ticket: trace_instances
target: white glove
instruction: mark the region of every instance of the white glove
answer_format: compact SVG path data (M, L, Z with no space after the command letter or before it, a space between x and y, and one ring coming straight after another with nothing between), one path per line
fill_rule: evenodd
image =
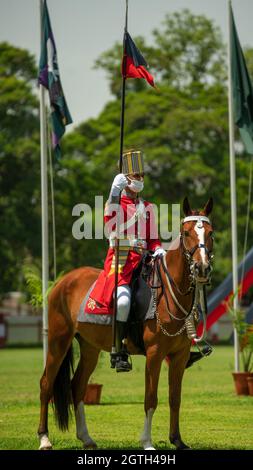
M123 173L117 174L113 181L112 185L111 194L114 196L119 194L129 183L126 177Z
M160 255L165 255L166 253L166 251L161 247L158 248L157 247L153 255L151 256L154 258Z

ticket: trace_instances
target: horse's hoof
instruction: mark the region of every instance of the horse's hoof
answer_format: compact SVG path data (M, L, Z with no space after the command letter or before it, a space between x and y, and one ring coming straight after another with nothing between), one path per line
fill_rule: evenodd
M186 445L187 444L182 443L178 448L177 446L177 450L192 450L191 447Z
M144 450L155 450L155 449L152 444L153 443L149 442L144 443L146 442L141 442L141 444Z
M178 439L170 439L171 444L175 445L177 451L178 450L191 450L191 447L187 446L182 440Z
M40 445L39 450L50 450L52 449L52 445L50 441L49 440L47 435L43 435L40 439Z
M97 449L97 445L94 441L90 440L90 441L85 442L83 446L85 450L86 449L93 449L93 450Z

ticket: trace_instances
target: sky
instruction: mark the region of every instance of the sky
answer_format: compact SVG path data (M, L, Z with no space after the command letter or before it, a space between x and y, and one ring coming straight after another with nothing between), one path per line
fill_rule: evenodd
M101 53L112 47L116 41L122 41L124 27L125 9L125 0L47 0L48 7L57 48L61 80L74 125L68 126L70 130L81 122L92 117L96 118L111 97L108 83L104 70L94 70L93 66L95 61ZM166 14L188 8L193 14L203 14L214 21L221 28L225 42L227 42L227 0L129 0L128 30L131 36L142 35L146 38L148 44L152 42L152 30L160 26ZM0 41L7 41L16 46L27 49L34 54L38 63L40 52L40 11L39 6L40 0L0 0ZM242 46L253 46L253 0L233 0L232 3L237 29Z

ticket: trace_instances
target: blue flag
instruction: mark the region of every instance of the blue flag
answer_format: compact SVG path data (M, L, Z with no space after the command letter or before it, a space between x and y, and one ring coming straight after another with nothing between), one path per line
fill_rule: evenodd
M60 151L59 141L65 132L65 126L73 122L65 99L60 79L57 57L57 52L49 15L46 0L43 3L42 20L42 39L40 60L39 67L39 78L38 76L39 83L48 89L51 109L52 127L53 130L52 139L53 148L58 154Z

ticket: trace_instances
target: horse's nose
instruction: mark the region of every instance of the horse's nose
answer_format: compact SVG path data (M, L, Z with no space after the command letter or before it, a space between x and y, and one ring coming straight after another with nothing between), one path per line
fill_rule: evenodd
M211 271L211 268L209 264L204 268L204 277L208 277Z
M203 277L207 277L210 273L210 266L211 265L207 264L206 265L200 262L196 262L194 267L196 275Z

